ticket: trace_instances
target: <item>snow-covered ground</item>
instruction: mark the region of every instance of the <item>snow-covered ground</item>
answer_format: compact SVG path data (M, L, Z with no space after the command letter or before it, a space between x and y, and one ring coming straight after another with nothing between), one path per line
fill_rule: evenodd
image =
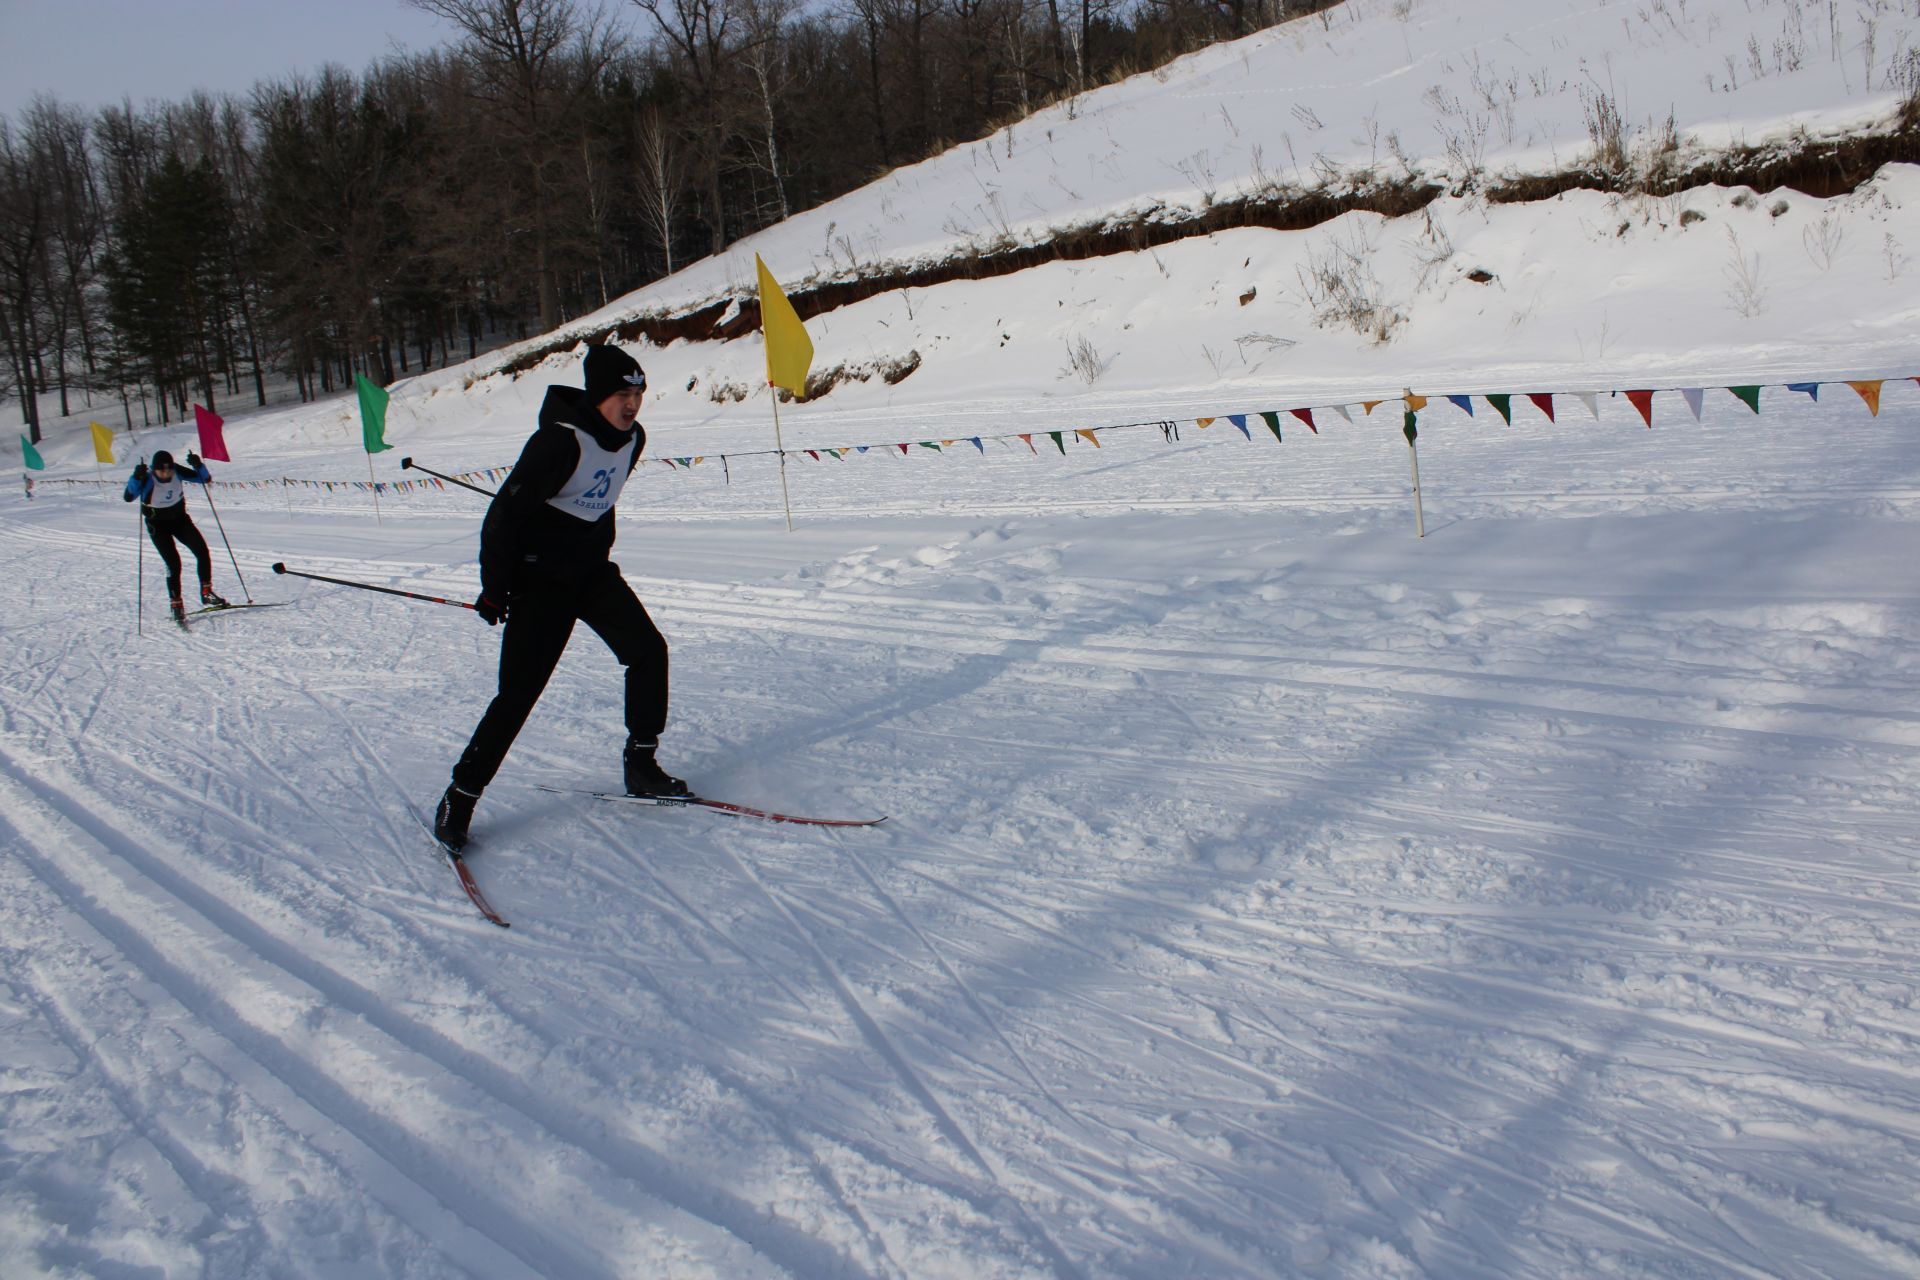
M1884 1276L1920 1274L1920 802L1919 327L1911 299L1915 172L1895 166L1850 197L1706 190L1664 202L1580 195L1526 208L1436 207L1451 258L1422 218L1214 238L861 303L813 322L820 363L921 351L919 371L781 410L789 448L914 444L788 466L796 529L785 531L766 400L711 401L711 385L755 382L758 341L648 349L650 454L706 461L641 469L622 502L617 557L674 645L674 712L662 757L713 796L886 824L841 832L596 803L540 789L618 784L619 670L583 632L476 815L473 869L512 930L474 913L421 825L492 686L499 637L464 611L271 574L269 565L470 599L481 499L458 490L370 493L349 403L231 416L214 502L251 596L288 607L165 624L149 552L137 635L135 514L94 480L84 412L49 433L37 496L0 494L0 1276L912 1277ZM378 477L403 481L399 456L459 472L511 461L546 378L464 380L485 368L436 373L397 390ZM1406 318L1387 344L1313 323L1295 269L1355 233ZM1436 399L1419 416L1426 538L1416 538L1398 401L1406 389L1515 394L1513 424ZM1702 38L1797 5L1672 5ZM1649 430L1624 398L1565 393L1706 386L1702 421L1665 389ZM1865 109L1836 82L1777 111L1840 119ZM1423 2L1412 15L1477 14L1491 47L1514 4ZM220 589L237 594L218 525L195 490ZM1821 381L1819 400L1769 384L1757 417L1724 386ZM1729 228L1759 264L1760 299L1729 274ZM187 431L120 435L123 455L189 446ZM1280 410L1285 443L1265 432L1196 417ZM1049 441L1008 435L1161 420L1179 423ZM1878 417L1839 379L1886 378ZM1100 349L1095 378L1069 367L1073 333ZM1548 42L1532 53L1571 77L1581 50ZM1400 56L1414 101L1430 65L1418 47ZM1582 7L1615 25L1663 5ZM1562 392L1553 424L1522 398ZM1239 66L1239 45L1192 62ZM1317 435L1284 412L1316 405Z

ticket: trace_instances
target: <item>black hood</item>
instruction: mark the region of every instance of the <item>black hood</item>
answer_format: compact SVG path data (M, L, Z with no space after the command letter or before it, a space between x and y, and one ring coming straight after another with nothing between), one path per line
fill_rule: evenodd
M565 425L575 427L587 433L601 448L612 451L622 448L638 433L644 435L637 420L633 432L621 431L606 421L596 406L587 402L583 389L565 386L549 386L538 416L539 426Z

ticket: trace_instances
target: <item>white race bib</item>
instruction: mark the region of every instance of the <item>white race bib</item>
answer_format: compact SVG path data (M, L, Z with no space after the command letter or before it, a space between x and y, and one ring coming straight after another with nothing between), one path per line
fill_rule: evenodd
M611 451L601 448L589 433L567 424L575 432L579 448L579 460L573 473L554 496L547 500L549 505L584 521L595 521L614 508L627 480L639 436L637 430L623 446Z

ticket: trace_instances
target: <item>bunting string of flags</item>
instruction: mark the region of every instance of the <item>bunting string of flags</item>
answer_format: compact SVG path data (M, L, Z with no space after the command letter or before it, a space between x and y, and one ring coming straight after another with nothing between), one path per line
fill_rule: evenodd
M943 454L957 446L971 446L983 457L988 443L1009 447L1026 446L1036 457L1041 453L1034 437L1043 436L1064 456L1071 438L1100 449L1102 434L1157 429L1169 444L1180 440L1181 421L1157 420L1090 427L799 449L767 449L708 455L665 456L642 461L674 470L690 470L711 460L719 461L730 484L732 460L779 455L841 460L877 452L909 457L916 448ZM1879 415L1885 383L1911 381L1920 386L1920 374L1897 378L1741 384L1586 391L1519 392L1547 422L1558 425L1556 400L1577 400L1595 422L1600 420L1600 396L1624 396L1648 429L1654 428L1656 396L1678 394L1694 422L1702 421L1708 390L1725 390L1755 415L1761 414L1762 391L1776 388L1818 400L1820 389L1838 384L1852 389L1873 418ZM1201 431L1224 421L1253 441L1252 419L1257 418L1278 442L1284 442L1283 414L1319 435L1315 411L1332 412L1351 425L1355 405L1368 417L1382 404L1397 404L1409 418L1441 399L1473 419L1476 398L1492 408L1504 424L1513 424L1515 393L1446 393L1433 397L1408 392L1378 399L1199 417L1189 420ZM379 495L446 491L448 486L437 477L393 481L281 478L214 482L229 489L298 488L328 492L361 492ZM496 487L511 471L510 464L457 474L454 479ZM111 432L94 427L96 458L111 462ZM200 420L203 445L219 441L219 420L209 413ZM40 478L37 483L120 485L124 482L69 478ZM37 470L45 466L32 446L22 437L25 466ZM370 429L367 440L369 452L390 447Z

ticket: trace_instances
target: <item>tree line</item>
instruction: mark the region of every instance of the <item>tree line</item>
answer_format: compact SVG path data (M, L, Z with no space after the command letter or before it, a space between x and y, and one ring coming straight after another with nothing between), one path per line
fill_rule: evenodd
M1062 98L1291 16L1330 7L1334 0L835 0L825 9L789 0L624 0L612 11L573 0L406 0L442 18L457 35L444 49L379 60L359 75L332 65L309 77L259 81L245 97L197 92L181 102L108 107L91 115L44 95L0 128L0 368L37 443L41 396L57 393L62 416L105 398L146 422L185 419L192 402L268 401L267 378L292 381L303 401L347 385L360 373L384 385L407 373L472 358L485 342L546 331L755 231Z

